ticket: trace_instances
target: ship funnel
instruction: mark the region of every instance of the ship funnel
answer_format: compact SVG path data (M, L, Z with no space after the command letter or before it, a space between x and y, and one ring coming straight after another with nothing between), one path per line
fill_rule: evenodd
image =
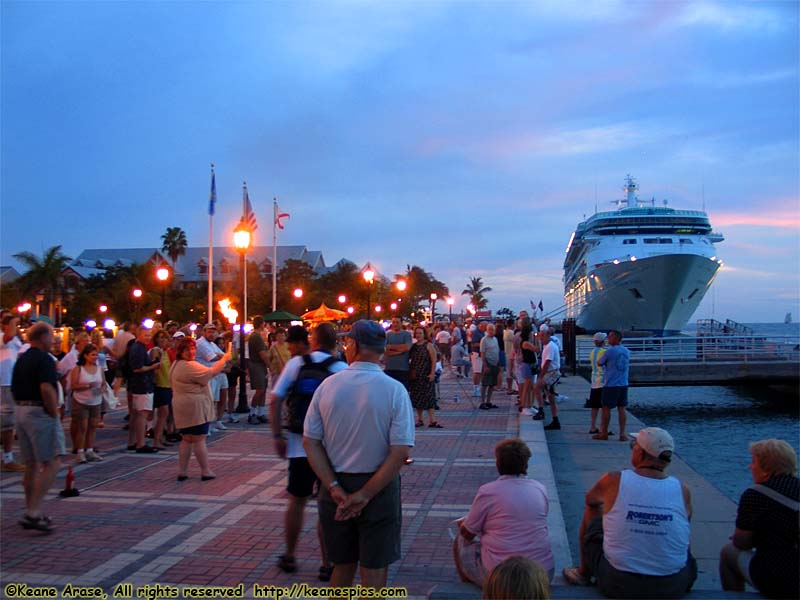
M635 193L638 189L638 185L636 183L634 179L631 175L626 175L626 184L624 190L626 193L627 206L630 208L634 208L637 207L637 198Z

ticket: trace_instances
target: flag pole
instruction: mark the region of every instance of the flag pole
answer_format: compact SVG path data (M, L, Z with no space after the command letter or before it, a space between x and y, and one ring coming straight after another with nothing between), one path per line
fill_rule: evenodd
M277 296L276 280L277 268L277 218L278 214L277 209L277 201L275 197L273 200L273 249L272 272L272 313L277 310L276 300Z
M213 217L215 209L216 195L214 164L211 162L211 188L209 206L209 236L208 259L208 304L207 323L213 321Z
M247 262L245 258L243 267L244 271L241 275L244 281L243 288L244 297L243 300L243 307L244 313L240 323L243 328L247 318L247 276L246 272L247 268ZM247 191L246 180L243 184L243 209L242 214L244 220L246 217L247 209L246 204L248 195ZM251 233L251 245L252 243L252 230Z

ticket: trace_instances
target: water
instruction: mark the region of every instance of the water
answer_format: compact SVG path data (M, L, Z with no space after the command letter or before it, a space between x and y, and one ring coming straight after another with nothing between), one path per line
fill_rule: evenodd
M629 391L629 411L648 425L664 427L673 435L676 445L676 452L690 465L731 499L737 501L745 488L753 483L748 467L750 460L748 444L753 441L772 437L787 440L800 455L800 391L795 387L743 386L632 387ZM772 323L768 324L746 324L754 329L755 335L778 336L788 335L800 340L800 323ZM687 325L687 333L695 333L690 329Z

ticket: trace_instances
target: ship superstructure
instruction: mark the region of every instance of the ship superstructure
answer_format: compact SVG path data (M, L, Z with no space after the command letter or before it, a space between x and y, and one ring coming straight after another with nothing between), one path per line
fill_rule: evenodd
M666 206L655 206L655 200L641 203L635 194L639 186L629 174L625 184L626 199L617 202L617 210L597 213L579 224L567 245L564 269L566 317L576 319L577 325L589 332L612 329L651 332L662 336L679 332L692 316L714 279L723 261L718 258L714 244L723 241L723 235L713 232L707 215L704 211L674 209Z

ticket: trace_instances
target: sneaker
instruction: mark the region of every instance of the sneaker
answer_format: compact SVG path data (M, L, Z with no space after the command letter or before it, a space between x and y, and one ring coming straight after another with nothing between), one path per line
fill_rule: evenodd
M480 397L481 394L479 390L474 390L473 393L473 397Z
M543 420L544 420L545 416L543 410L537 410L537 412L533 415L532 419L536 421Z
M215 428L216 427L210 425L209 428L209 434L218 433L219 431L219 429Z
M77 454L78 462L82 464L83 464L87 462L87 458L85 452L82 450L78 450Z
M543 430L560 430L561 428L559 420L555 417L550 424L544 426Z
M529 408L523 408L522 410L521 408L520 414L524 416L531 416L535 413Z
M481 410L489 410L490 406L489 405L485 403L481 403L478 408Z
M257 415L253 414L250 414L247 418L247 423L252 425L257 424L259 423L259 419Z
M227 419L226 417L226 422L235 424L240 422L240 420L232 415L228 415Z
M266 415L260 415L256 418L258 419L258 423L263 424L267 424L270 422L269 421Z
M150 454L157 453L160 451L156 448L155 448L146 445L140 448L136 448L135 452L137 453L146 454Z
M222 420L218 420L216 423L216 427L220 430L227 430L227 425L226 427Z
M98 461L98 462L103 460L103 457L92 449L86 451L86 457L88 461Z
M25 466L18 463L11 461L13 462L3 462L0 470L4 472L21 472L25 471Z
M288 573L294 573L297 569L296 563L294 557L290 557L285 555L280 555L277 565L283 572Z

